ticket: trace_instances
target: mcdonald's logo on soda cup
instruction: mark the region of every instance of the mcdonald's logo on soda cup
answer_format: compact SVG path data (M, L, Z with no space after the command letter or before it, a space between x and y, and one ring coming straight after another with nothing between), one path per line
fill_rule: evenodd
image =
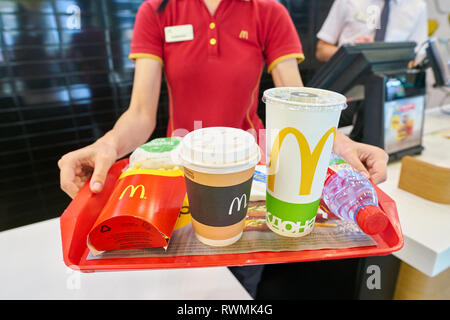
M299 195L307 195L311 193L311 188L318 161L320 157L325 144L332 133L335 138L336 132L336 127L330 128L322 137L314 149L312 153L308 143L304 135L296 128L288 127L281 130L275 139L270 156L268 179L268 189L274 192L274 188L276 173L276 169L278 161L280 149L283 142L287 135L292 134L295 136L299 149L301 157L301 161L299 164L301 167L300 186Z

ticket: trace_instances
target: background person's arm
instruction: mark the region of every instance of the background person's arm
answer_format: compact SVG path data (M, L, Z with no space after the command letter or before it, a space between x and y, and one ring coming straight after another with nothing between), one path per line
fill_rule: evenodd
M411 68L415 66L421 62L425 58L426 54L424 43L428 40L428 27L427 10L426 3L422 3L416 17L416 21L414 24L414 28L408 37L407 41L414 41L418 44L415 49L416 57L413 61L410 62L409 67Z
M338 46L334 45L323 40L319 39L317 43L316 50L316 57L319 61L326 62L336 53L339 48ZM374 41L373 37L371 36L365 35L361 35L357 37L356 37L354 41L353 42L354 44L363 43L370 43Z
M320 61L324 62L328 61L331 57L337 51L338 47L337 45L344 28L346 18L349 13L348 7L347 0L335 0L332 5L329 12L327 17L317 35L318 41L316 47L316 58Z
M319 39L317 43L316 50L316 56L317 60L324 62L326 62L335 54L338 49L338 46L332 44L325 41Z

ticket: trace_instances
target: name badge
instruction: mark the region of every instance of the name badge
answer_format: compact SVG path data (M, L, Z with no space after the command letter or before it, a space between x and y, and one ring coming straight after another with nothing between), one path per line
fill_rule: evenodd
M356 20L361 21L359 22L364 22L364 23L368 21L369 21L370 17L368 14L362 12L358 12L356 15Z
M189 24L190 25L182 25L166 27L164 29L165 37L165 41L168 43L184 41L193 40L194 36L193 31L193 26Z

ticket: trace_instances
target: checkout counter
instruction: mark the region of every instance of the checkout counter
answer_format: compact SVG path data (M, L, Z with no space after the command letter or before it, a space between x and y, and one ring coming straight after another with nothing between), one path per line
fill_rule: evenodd
M395 299L450 299L450 235L448 231L450 224L450 205L433 202L401 189L398 187L402 166L401 161L392 161L387 166L388 179L377 186L395 200L404 239L404 245L402 249L393 253L389 256L368 258L366 264L383 264L392 270L385 270L383 275L390 274L389 284L389 290L380 296L390 295ZM416 158L438 166L450 168L450 114L445 114L438 108L425 110L422 142L423 150ZM372 299L382 293L371 290L365 290L363 298ZM339 129L346 134L350 134L352 126Z
M343 46L315 75L308 85L340 92L347 96L349 105L356 105L352 125L339 129L356 140L381 147L389 154L388 180L378 186L391 196L396 202L405 243L403 248L389 256L377 258L363 258L365 267L371 263L385 265L385 269L390 270L389 290L378 297L402 299L448 299L450 295L450 239L448 231L450 224L450 205L433 202L398 188L402 164L399 160L406 155L411 155L428 163L450 169L450 115L442 112L438 108L425 111L426 92L425 75L426 69L431 67L435 80L435 87L448 87L450 83L450 72L448 62L450 58L448 40L440 39L430 39L426 50L427 54L423 61L414 69L408 68L408 62L415 58L414 49L416 44L412 42L359 44ZM369 299L377 297L377 293L371 292L363 288L359 293L359 297Z
M427 200L404 190L398 188L402 162L395 162L388 165L388 180L378 186L393 198L396 202L400 222L404 238L404 245L402 249L392 254L402 262L399 272L394 299L450 299L450 204L443 204ZM423 142L423 153L416 158L431 164L450 169L450 114L444 114L438 107L425 111Z

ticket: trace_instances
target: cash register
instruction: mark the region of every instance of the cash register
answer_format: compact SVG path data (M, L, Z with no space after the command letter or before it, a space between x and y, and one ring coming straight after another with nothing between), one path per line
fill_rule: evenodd
M351 137L358 141L381 147L389 154L390 160L396 160L407 154L419 154L423 150L422 141L426 86L425 81L425 70L408 68L408 63L415 58L416 42L397 42L393 43L370 43L341 46L333 57L323 66L319 70L306 86L332 90L343 94L348 98L348 104L358 102Z

